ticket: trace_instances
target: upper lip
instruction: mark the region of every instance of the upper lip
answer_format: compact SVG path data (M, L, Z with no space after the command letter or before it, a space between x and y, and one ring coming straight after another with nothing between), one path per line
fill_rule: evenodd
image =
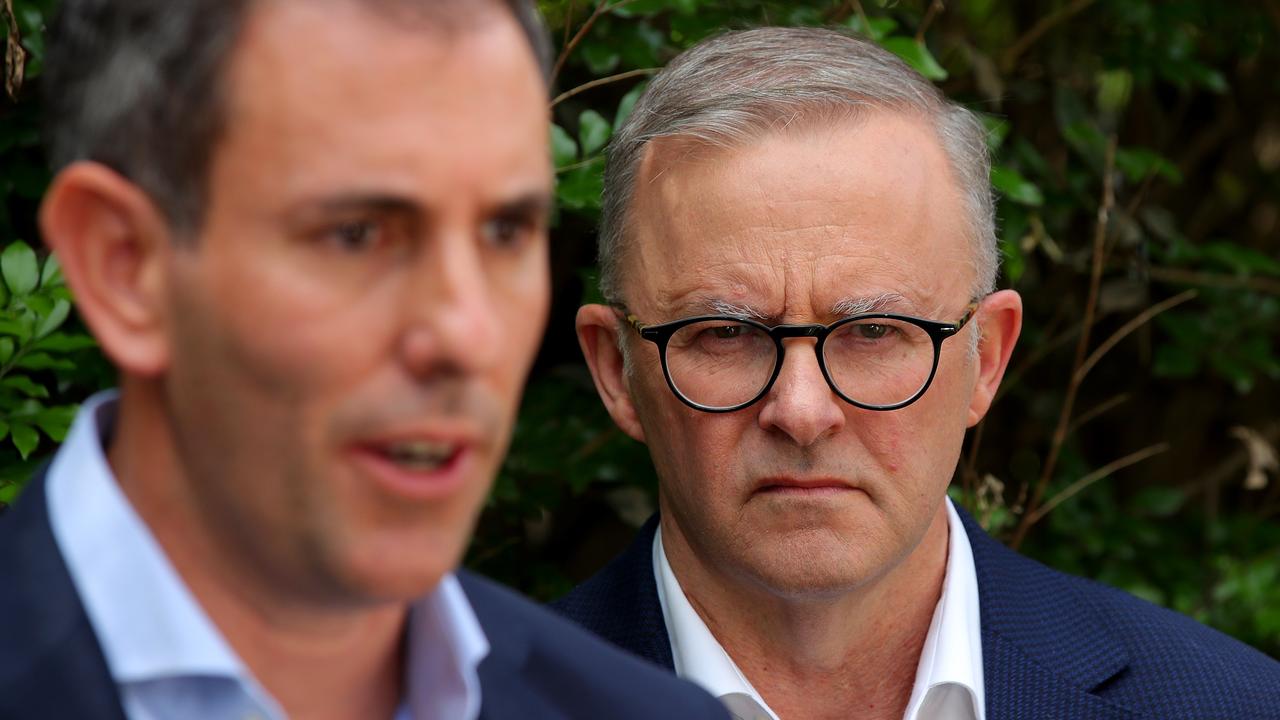
M459 426L448 426L437 425L429 427L401 427L363 436L355 440L352 445L365 448L384 448L404 443L424 442L435 444L448 444L459 448L479 446L480 442L480 434L473 429Z
M786 487L802 489L833 488L854 489L854 485L846 480L829 476L804 477L782 476L774 476L760 479L756 485L756 491L764 490L774 487Z

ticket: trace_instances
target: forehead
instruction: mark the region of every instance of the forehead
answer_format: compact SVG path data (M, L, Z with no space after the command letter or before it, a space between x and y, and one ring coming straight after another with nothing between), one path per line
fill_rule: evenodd
M730 148L714 148L677 139L654 140L643 159L633 198L626 290L660 314L699 309L709 299L753 307L772 317L825 315L846 299L898 295L900 310L928 313L936 306L965 301L972 271L963 205L946 158L932 128L920 117L876 110L863 116L771 132L755 141Z
M272 195L303 194L339 183L356 186L372 178L395 185L462 187L490 182L527 183L545 173L547 113L544 88L535 59L515 20L495 3L477 3L461 17L441 25L428 16L405 16L366 8L356 2L255 2L226 72L227 128L213 163L237 164L237 182L258 183Z

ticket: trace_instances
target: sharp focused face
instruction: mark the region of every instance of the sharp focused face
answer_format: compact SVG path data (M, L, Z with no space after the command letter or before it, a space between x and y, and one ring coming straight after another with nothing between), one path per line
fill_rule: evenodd
M179 449L201 517L216 541L242 547L241 557L285 586L344 599L401 598L419 594L456 565L507 444L520 392L544 326L548 300L545 220L551 180L545 96L535 61L514 20L496 7L446 29L397 22L350 3L257 3L229 66L227 130L212 159L207 220L194 246L173 252L169 272L171 358L164 380Z
M774 133L736 149L710 149L675 140L657 141L644 159L632 208L630 253L625 259L623 297L640 320L652 324L734 308L770 323L833 323L851 310L891 312L947 322L957 322L969 302L973 276L964 209L939 143L923 119L878 111L859 119ZM915 549L940 509L969 420L977 373L968 351L972 324L944 344L936 377L923 398L903 409L885 412L863 410L839 400L823 379L810 338L784 339L785 360L776 383L763 399L743 410L721 414L701 413L678 402L663 380L656 346L631 335L630 393L661 480L664 533L678 532L693 550L721 571L779 594L801 595L849 590L889 572Z

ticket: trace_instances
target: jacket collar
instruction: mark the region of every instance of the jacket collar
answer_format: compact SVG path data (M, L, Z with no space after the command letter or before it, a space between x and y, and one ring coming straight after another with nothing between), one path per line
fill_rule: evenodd
M1129 656L1102 614L1080 590L1080 583L1012 551L987 535L968 512L958 509L973 551L978 582L988 720L1041 716L1051 709L1054 717L1066 720L1138 718L1136 713L1113 704L1094 693L1129 666Z
M0 565L0 616L6 619L0 626L0 717L89 717L124 720L120 699L99 645L57 547L49 523L43 471L30 481L20 500L0 517L0 547L5 548L5 560Z

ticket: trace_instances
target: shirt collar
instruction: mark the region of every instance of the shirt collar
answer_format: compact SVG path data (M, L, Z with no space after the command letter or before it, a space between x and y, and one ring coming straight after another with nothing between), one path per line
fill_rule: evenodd
M481 691L478 668L491 649L480 623L455 576L450 575L445 577L435 591L415 603L410 617L406 684L408 704L413 718L477 718L481 704Z
M220 677L234 680L266 708L277 708L273 699L258 684L180 578L161 547L116 483L103 449L109 437L118 395L109 392L96 395L85 402L47 473L48 508L53 534L105 656L112 678L121 685L184 677ZM480 712L481 696L478 667L491 647L457 578L449 574L434 591L413 603L408 628L405 711L415 718L476 718ZM278 709L269 715L284 717Z
M942 707L958 704L977 720L984 720L984 703L981 642L977 582L971 547L958 514L948 497L947 504L949 534L947 567L942 589L923 648L906 716L906 720L936 718ZM738 719L754 720L758 717L778 720L776 715L742 673L689 603L666 557L658 527L653 544L653 560L657 590L672 649L675 673L696 683L724 702Z
M947 504L949 535L948 560L942 589L921 654L906 720L923 720L938 716L942 705L955 708L948 717L970 717L981 720L985 717L985 706L978 588L972 549L959 515L948 497Z
M82 406L62 448L58 452L48 471L48 504L53 533L104 653L113 678L120 684L168 676L187 675L248 678L248 672L187 588L158 543L116 483L103 450L118 401L113 392L96 395Z

